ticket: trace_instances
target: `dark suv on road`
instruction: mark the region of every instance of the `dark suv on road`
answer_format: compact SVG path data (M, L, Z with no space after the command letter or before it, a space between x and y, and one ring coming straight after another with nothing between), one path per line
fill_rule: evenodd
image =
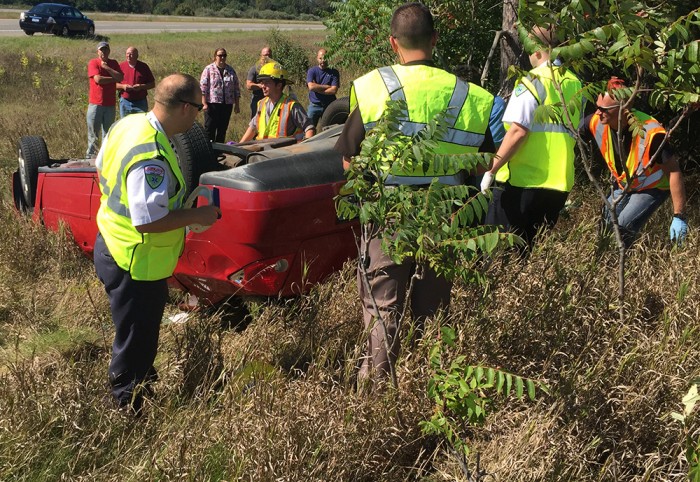
M95 29L94 22L75 8L67 5L52 3L42 3L37 5L28 11L21 13L19 23L20 28L28 35L32 35L37 32L44 33L51 33L66 36L74 34L79 34L91 36L94 35Z

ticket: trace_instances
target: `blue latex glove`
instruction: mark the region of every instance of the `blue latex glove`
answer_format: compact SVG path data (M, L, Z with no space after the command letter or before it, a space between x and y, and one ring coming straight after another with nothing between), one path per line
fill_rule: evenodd
M681 245L687 236L688 228L687 222L677 217L674 217L671 224L669 232L671 241Z

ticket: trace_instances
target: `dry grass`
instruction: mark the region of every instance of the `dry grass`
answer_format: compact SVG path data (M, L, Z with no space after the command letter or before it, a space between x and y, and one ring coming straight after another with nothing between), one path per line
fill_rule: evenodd
M68 241L15 214L7 200L0 204L3 239L0 250L0 480L155 480L346 481L463 480L459 467L440 440L422 435L417 423L430 417L433 408L426 396L428 350L439 323L429 323L424 343L405 348L399 369L400 389L368 398L354 393L355 373L363 337L352 265L306 296L290 300L249 300L250 324L244 329L227 328L224 312L200 314L183 324L164 324L157 366L161 377L143 418L136 420L105 405L106 376L112 333L108 305L90 263ZM549 382L553 392L532 403L496 400L485 426L464 431L492 481L683 481L686 468L681 427L667 415L678 409L689 380L700 372L699 310L700 247L694 234L682 250L667 248L668 205L657 214L628 261L627 320L617 318L616 252L609 250L597 254L596 205L587 187L579 185L573 196L581 202L524 264L500 257L488 267L489 287L456 286L449 322L459 330L459 351L470 359ZM84 86L81 68L92 54L92 42L49 38L32 43L0 41L0 64L5 69L0 84L0 151L5 175L14 160L16 139L23 134L44 134L55 157L80 154L84 148ZM135 42L160 77L180 62L203 67L207 50L222 42L197 34L177 44L172 36L143 37ZM231 39L234 65L239 73L250 63L262 40ZM54 70L67 62L71 58L75 69L61 88ZM114 51L120 51L128 39L111 38ZM30 86L33 71L42 78L42 88ZM22 50L31 61L25 70L20 63ZM689 181L691 200L697 194L693 177ZM310 46L319 39L302 37ZM691 227L699 222L691 212Z

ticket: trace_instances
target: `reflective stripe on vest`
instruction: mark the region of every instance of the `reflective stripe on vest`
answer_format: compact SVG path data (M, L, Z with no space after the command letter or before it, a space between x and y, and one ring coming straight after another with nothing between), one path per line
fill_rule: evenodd
M573 131L568 128L566 123L550 121L548 122L533 122L529 128L527 136L507 164L500 169L496 176L496 180L509 183L517 187L550 189L565 192L572 190L574 179L574 156L575 139ZM531 70L527 77L521 78L516 85L521 84L531 92L538 104L551 106L559 115L564 115L562 107L567 108L574 99L577 105L573 112L568 112L574 129L580 124L583 101L581 93L582 85L579 79L572 73L562 68L546 63ZM555 84L560 84L563 95L563 103L560 94ZM511 125L506 124L507 131Z
M658 134L666 134L665 128L655 119L644 113L633 110L631 112L637 120L643 124L644 136L633 136L630 151L626 160L626 170L634 176L631 187L632 191L640 191L653 188L668 189L670 185L668 177L663 171L659 162L650 166L651 157L650 152L653 137ZM612 129L602 123L598 114L594 114L591 118L589 125L589 129L593 136L610 171L620 188L624 189L627 184L625 171L618 173L616 168L613 142L615 142Z
M301 133L301 128L294 123L294 119L292 115L292 109L296 101L283 93L273 108L272 112L267 117L267 104L270 102L268 96L258 101L258 109L259 113L257 127L257 140L269 138L290 137L295 136ZM272 131L275 135L269 135Z
M139 162L158 159L166 163L177 182L175 193L168 199L168 209L172 210L180 208L184 202L185 184L175 154L164 134L152 127L145 114L133 114L116 123L110 131L103 149L103 163L100 172L100 188L102 193L97 218L98 227L115 262L119 267L129 272L134 280L159 280L171 276L184 247L184 227L162 233L139 233L134 226L130 216L128 196L126 190L127 175L132 166Z
M440 112L447 111L445 118L447 125L446 133L438 143L437 154L457 154L476 153L484 140L493 103L493 96L480 87L460 81L455 76L437 68L421 65L404 66L396 65L377 69L354 81L352 86L350 98L350 110L358 108L366 131L373 128L384 112L387 99L406 101L408 118L400 122L399 128L402 133L408 136L415 136ZM412 173L397 172L392 168L392 180L397 184L410 184L406 178L415 177L429 177L433 173L430 168L426 173L419 169ZM456 173L441 173L446 181L453 180ZM417 179L418 183L423 184L423 179Z

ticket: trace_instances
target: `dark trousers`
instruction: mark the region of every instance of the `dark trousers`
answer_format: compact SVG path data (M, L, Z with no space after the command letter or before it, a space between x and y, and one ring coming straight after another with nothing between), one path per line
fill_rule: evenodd
M225 138L230 119L233 109L233 104L209 103L205 114L204 127L210 140L221 143L225 142Z
M152 363L156 357L160 325L168 295L167 281L165 279L156 281L141 281L133 280L128 272L118 266L110 254L102 236L98 233L94 250L94 262L97 275L104 285L109 299L115 330L115 336L112 348L112 357L109 368L109 378L112 393L121 406L131 405L138 409L142 402L142 388L148 389L148 385L158 377Z
M527 250L533 247L538 229L550 229L555 225L568 197L568 193L549 189L516 187L506 183L493 189L493 198L490 204L486 218L486 224L493 225L500 225L521 237L525 240Z
M363 320L368 337L367 344L367 351L358 375L359 380L365 380L372 376L378 381L387 378L390 372L389 363L394 367L399 355L400 347L398 318L403 310L405 302L409 303L418 334L422 332L422 324L426 318L435 315L440 307L447 308L450 302L452 282L438 275L428 266L423 266L423 279L415 279L410 299L406 299L408 286L418 266L414 259L407 259L398 266L381 250L381 237L370 237L368 243L362 238L361 251L370 258L366 261L369 292L366 287L362 272L358 269L358 286L363 309ZM377 314L382 317L383 325L378 321Z

